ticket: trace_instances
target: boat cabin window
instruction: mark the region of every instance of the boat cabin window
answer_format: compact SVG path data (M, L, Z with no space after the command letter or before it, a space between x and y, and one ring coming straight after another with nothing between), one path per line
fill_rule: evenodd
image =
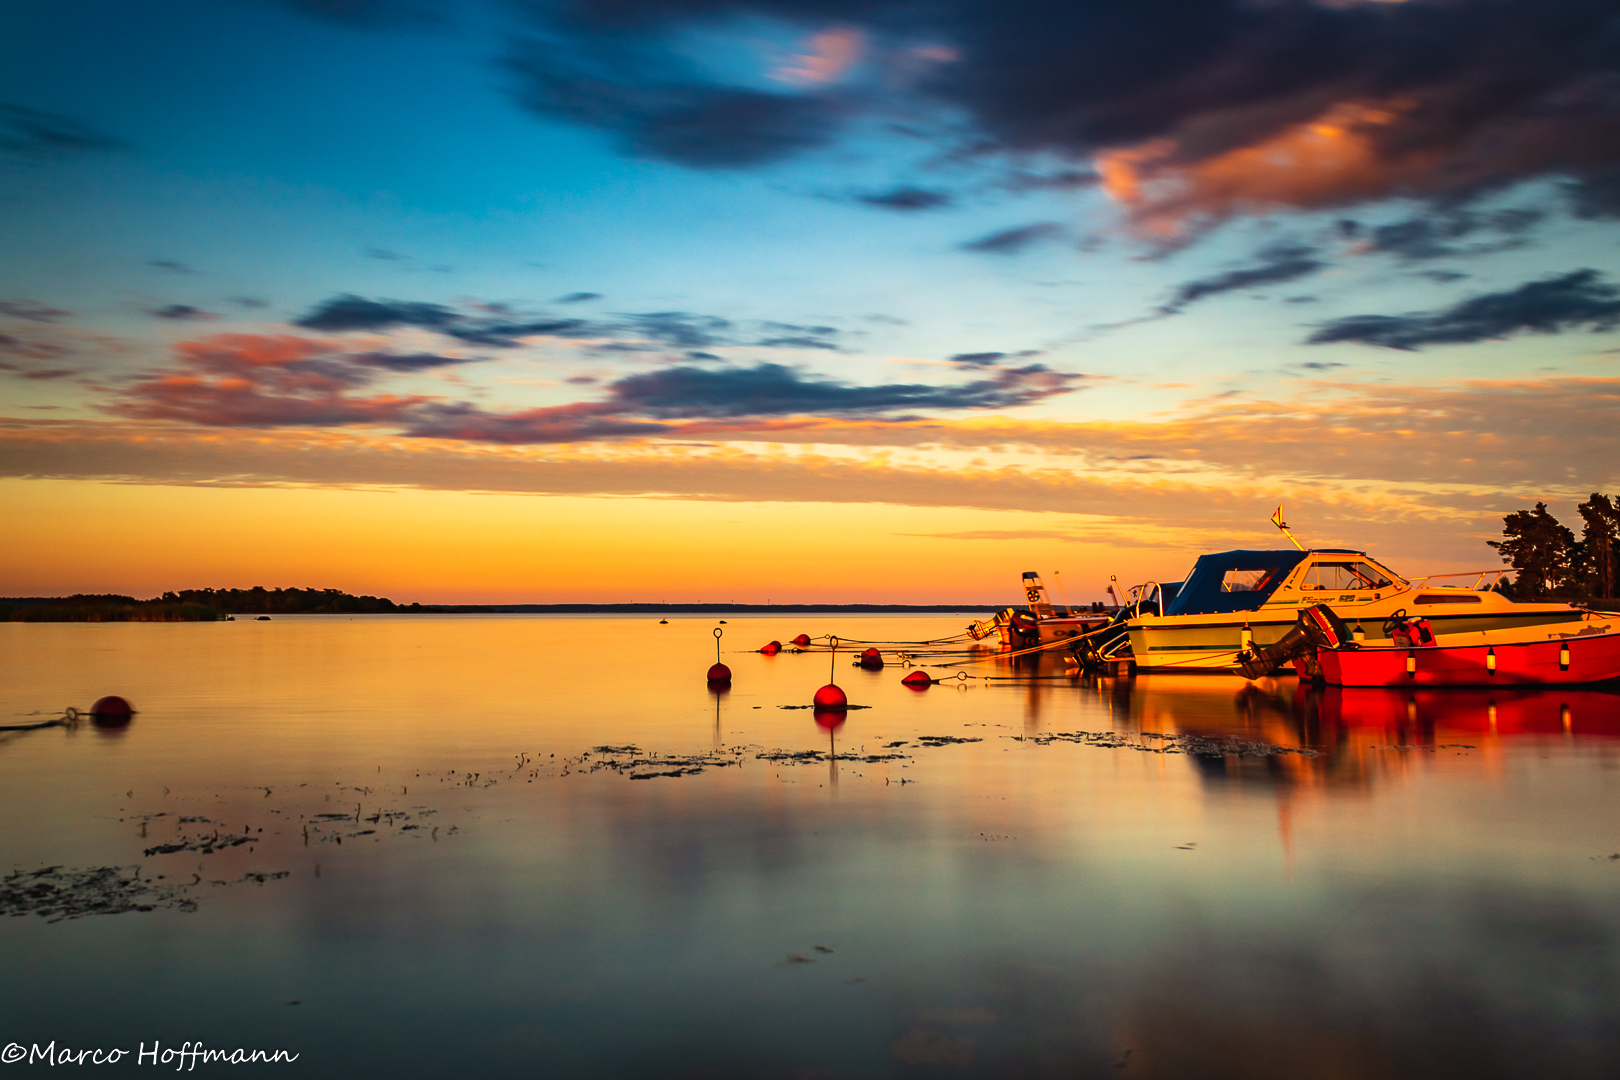
M1249 569L1247 570L1229 570L1225 572L1221 584L1221 591L1225 593L1259 591L1264 590L1273 576L1273 571L1266 569Z
M1305 573L1300 589L1310 591L1353 592L1389 588L1394 584L1385 572L1370 562L1356 560L1333 562L1315 562Z

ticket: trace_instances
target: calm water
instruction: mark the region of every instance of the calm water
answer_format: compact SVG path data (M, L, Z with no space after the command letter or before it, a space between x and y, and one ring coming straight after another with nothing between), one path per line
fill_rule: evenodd
M910 640L955 632L965 620L808 618L731 620L726 643L735 688L716 698L702 680L714 656L711 621L415 617L159 625L0 625L0 714L8 724L119 692L142 711L125 732L56 729L0 735L0 872L140 866L155 909L50 922L32 913L0 921L0 1043L288 1049L299 1061L257 1069L318 1075L784 1077L995 1076L1268 1078L1614 1076L1620 1058L1620 696L1591 690L1528 694L1309 692L1293 682L1191 676L902 688L899 670L836 669L858 710L831 732L800 708L829 673L827 656L741 652L799 632ZM1210 744L1189 736L1243 741L1251 756L1184 753ZM922 746L922 735L981 741Z

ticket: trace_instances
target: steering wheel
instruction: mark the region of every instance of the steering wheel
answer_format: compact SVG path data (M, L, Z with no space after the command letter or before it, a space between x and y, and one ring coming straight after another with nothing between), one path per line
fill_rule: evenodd
M1392 635L1396 627L1405 621L1407 614L1406 609L1399 609L1383 622L1382 627L1383 634L1387 637Z

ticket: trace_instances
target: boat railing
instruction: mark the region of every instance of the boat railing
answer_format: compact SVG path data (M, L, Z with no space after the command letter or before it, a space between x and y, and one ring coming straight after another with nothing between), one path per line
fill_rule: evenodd
M1410 584L1413 590L1429 587L1431 582L1444 579L1465 578L1473 577L1474 581L1472 585L1464 586L1459 585L1437 586L1448 588L1465 588L1471 591L1487 592L1495 589L1503 576L1512 568L1463 572L1431 575L1415 580Z

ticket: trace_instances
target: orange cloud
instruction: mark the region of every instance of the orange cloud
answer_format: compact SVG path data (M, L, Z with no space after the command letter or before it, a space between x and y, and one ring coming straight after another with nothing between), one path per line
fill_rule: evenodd
M1185 160L1178 140L1162 139L1104 153L1095 161L1105 191L1127 209L1132 227L1155 238L1175 238L1197 219L1222 219L1239 213L1268 211L1283 207L1314 208L1342 205L1387 193L1393 186L1431 174L1443 153L1433 148L1391 154L1376 141L1378 129L1397 123L1417 105L1410 97L1384 102L1347 102L1334 105L1310 122L1294 125L1265 140L1196 160Z
M812 36L809 41L809 52L798 56L772 73L772 77L784 82L803 84L827 84L837 81L858 61L864 49L865 37L859 30L845 27L835 27Z

